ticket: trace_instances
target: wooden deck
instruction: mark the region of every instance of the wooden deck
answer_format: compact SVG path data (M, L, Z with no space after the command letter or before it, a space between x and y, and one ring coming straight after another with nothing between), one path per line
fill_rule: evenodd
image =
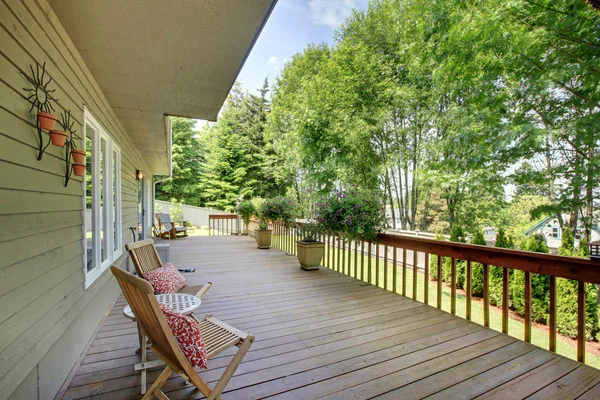
M180 268L195 267L198 272L185 275L190 283L202 283L211 280L214 284L196 315L201 316L208 312L225 321L256 336L256 341L226 389L223 399L256 399L260 398L293 399L366 399L370 398L395 399L437 398L441 399L487 397L500 399L519 398L600 398L600 371L460 318L327 269L308 272L300 270L296 258L277 250L257 250L253 238L226 236L212 237L190 237L171 241L171 261ZM132 367L140 358L135 352L137 341L135 324L121 316L125 301L121 296L102 325L73 377L63 398L140 399L140 375ZM174 375L163 388L171 399L203 398L201 394ZM227 352L209 362L209 369L201 372L201 377L213 385L229 362L232 352ZM159 370L148 373L149 383L157 377Z

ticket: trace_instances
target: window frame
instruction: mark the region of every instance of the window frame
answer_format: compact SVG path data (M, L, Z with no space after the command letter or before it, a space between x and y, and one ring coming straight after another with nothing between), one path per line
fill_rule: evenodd
M92 217L91 221L92 247L91 255L93 262L94 268L88 272L87 239L87 224L85 216L87 210L86 199L87 192L85 176L82 183L84 196L83 197L83 229L85 289L89 288L97 278L101 276L110 265L123 254L122 211L121 174L122 166L121 149L89 110L84 106L83 131L83 147L86 151L86 138L89 137L92 143ZM105 219L102 228L104 234L106 259L102 261L100 226L101 219ZM100 187L100 153L103 139L106 145L105 152L102 159L102 187ZM103 211L100 206L100 199L101 189L103 198ZM114 161L115 151L117 155L117 169L114 168ZM92 128L93 132L88 132L88 125ZM113 198L115 188L117 193ZM117 240L117 250L114 245Z

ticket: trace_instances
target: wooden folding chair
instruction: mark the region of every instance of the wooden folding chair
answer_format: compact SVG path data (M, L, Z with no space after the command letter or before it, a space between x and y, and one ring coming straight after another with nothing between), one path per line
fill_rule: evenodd
M111 270L116 278L138 322L144 331L150 342L150 348L167 366L144 396L143 400L151 399L153 395L160 399L168 399L160 389L174 371L201 391L209 400L218 399L255 339L252 335L243 332L209 315L199 322L199 328L204 340L208 360L230 347L237 346L238 350L216 385L211 389L200 377L183 353L166 320L154 295L152 286L148 282L112 265Z
M174 222L171 219L170 215L166 213L157 213L158 218L160 223L169 233L171 239L175 238L177 234L183 233L183 236L188 237L187 232L188 228L184 226L176 226ZM184 223L181 220L180 223Z
M155 247L153 239L149 239L141 241L126 244L126 248L128 251L139 276L143 277L144 273L151 271L162 266L162 263ZM211 287L213 282L209 282L201 286L197 285L187 286L181 289L178 293L190 294L202 298Z

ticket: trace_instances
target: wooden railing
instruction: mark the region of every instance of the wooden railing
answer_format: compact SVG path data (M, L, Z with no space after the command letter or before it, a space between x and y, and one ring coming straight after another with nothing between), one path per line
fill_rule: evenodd
M239 219L237 214L209 214L209 235L224 235L237 234L241 233L240 219Z
M483 324L490 328L490 266L502 267L502 333L508 333L509 311L508 303L509 293L509 269L524 271L524 341L532 342L532 273L549 275L549 351L557 352L557 317L556 277L578 281L577 309L577 361L585 362L586 283L600 284L600 262L587 259L561 256L435 240L420 237L381 233L376 241L349 241L334 235L322 234L319 239L326 243L326 252L322 263L325 267L400 294L407 296L410 288L410 295L415 301L421 286L423 291L422 302L442 309L442 267L444 258L451 259L450 312L456 316L457 292L457 261L462 260L466 261L465 293L466 297L465 319L472 320L472 263L483 264ZM273 234L272 246L289 253L296 254L296 240L300 239L302 226L287 228L280 224L272 224ZM434 299L430 299L430 258L433 254L437 256L437 286L433 295ZM413 270L411 282L407 282L407 270ZM416 272L422 270L422 274Z

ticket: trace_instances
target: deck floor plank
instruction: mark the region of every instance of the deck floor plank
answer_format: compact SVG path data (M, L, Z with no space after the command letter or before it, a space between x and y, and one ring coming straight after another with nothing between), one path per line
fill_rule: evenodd
M190 286L212 281L213 285L196 314L199 318L208 313L256 336L256 340L227 387L223 399L354 399L380 398L391 399L492 397L497 398L573 398L583 394L583 398L594 398L600 390L600 371L583 365L439 310L324 268L310 272L301 270L296 259L277 250L257 250L253 238L228 236L190 237L170 241L170 260L179 268L196 268L196 272L184 274ZM136 325L121 314L126 303L122 295L116 301L75 371L63 398L76 400L84 398L124 400L140 398L140 374L132 368L139 360ZM202 399L202 394L173 374L162 388L171 399ZM213 386L233 356L234 350L228 350L209 361L209 369L200 371L200 376ZM161 368L148 371L148 386L159 376Z

